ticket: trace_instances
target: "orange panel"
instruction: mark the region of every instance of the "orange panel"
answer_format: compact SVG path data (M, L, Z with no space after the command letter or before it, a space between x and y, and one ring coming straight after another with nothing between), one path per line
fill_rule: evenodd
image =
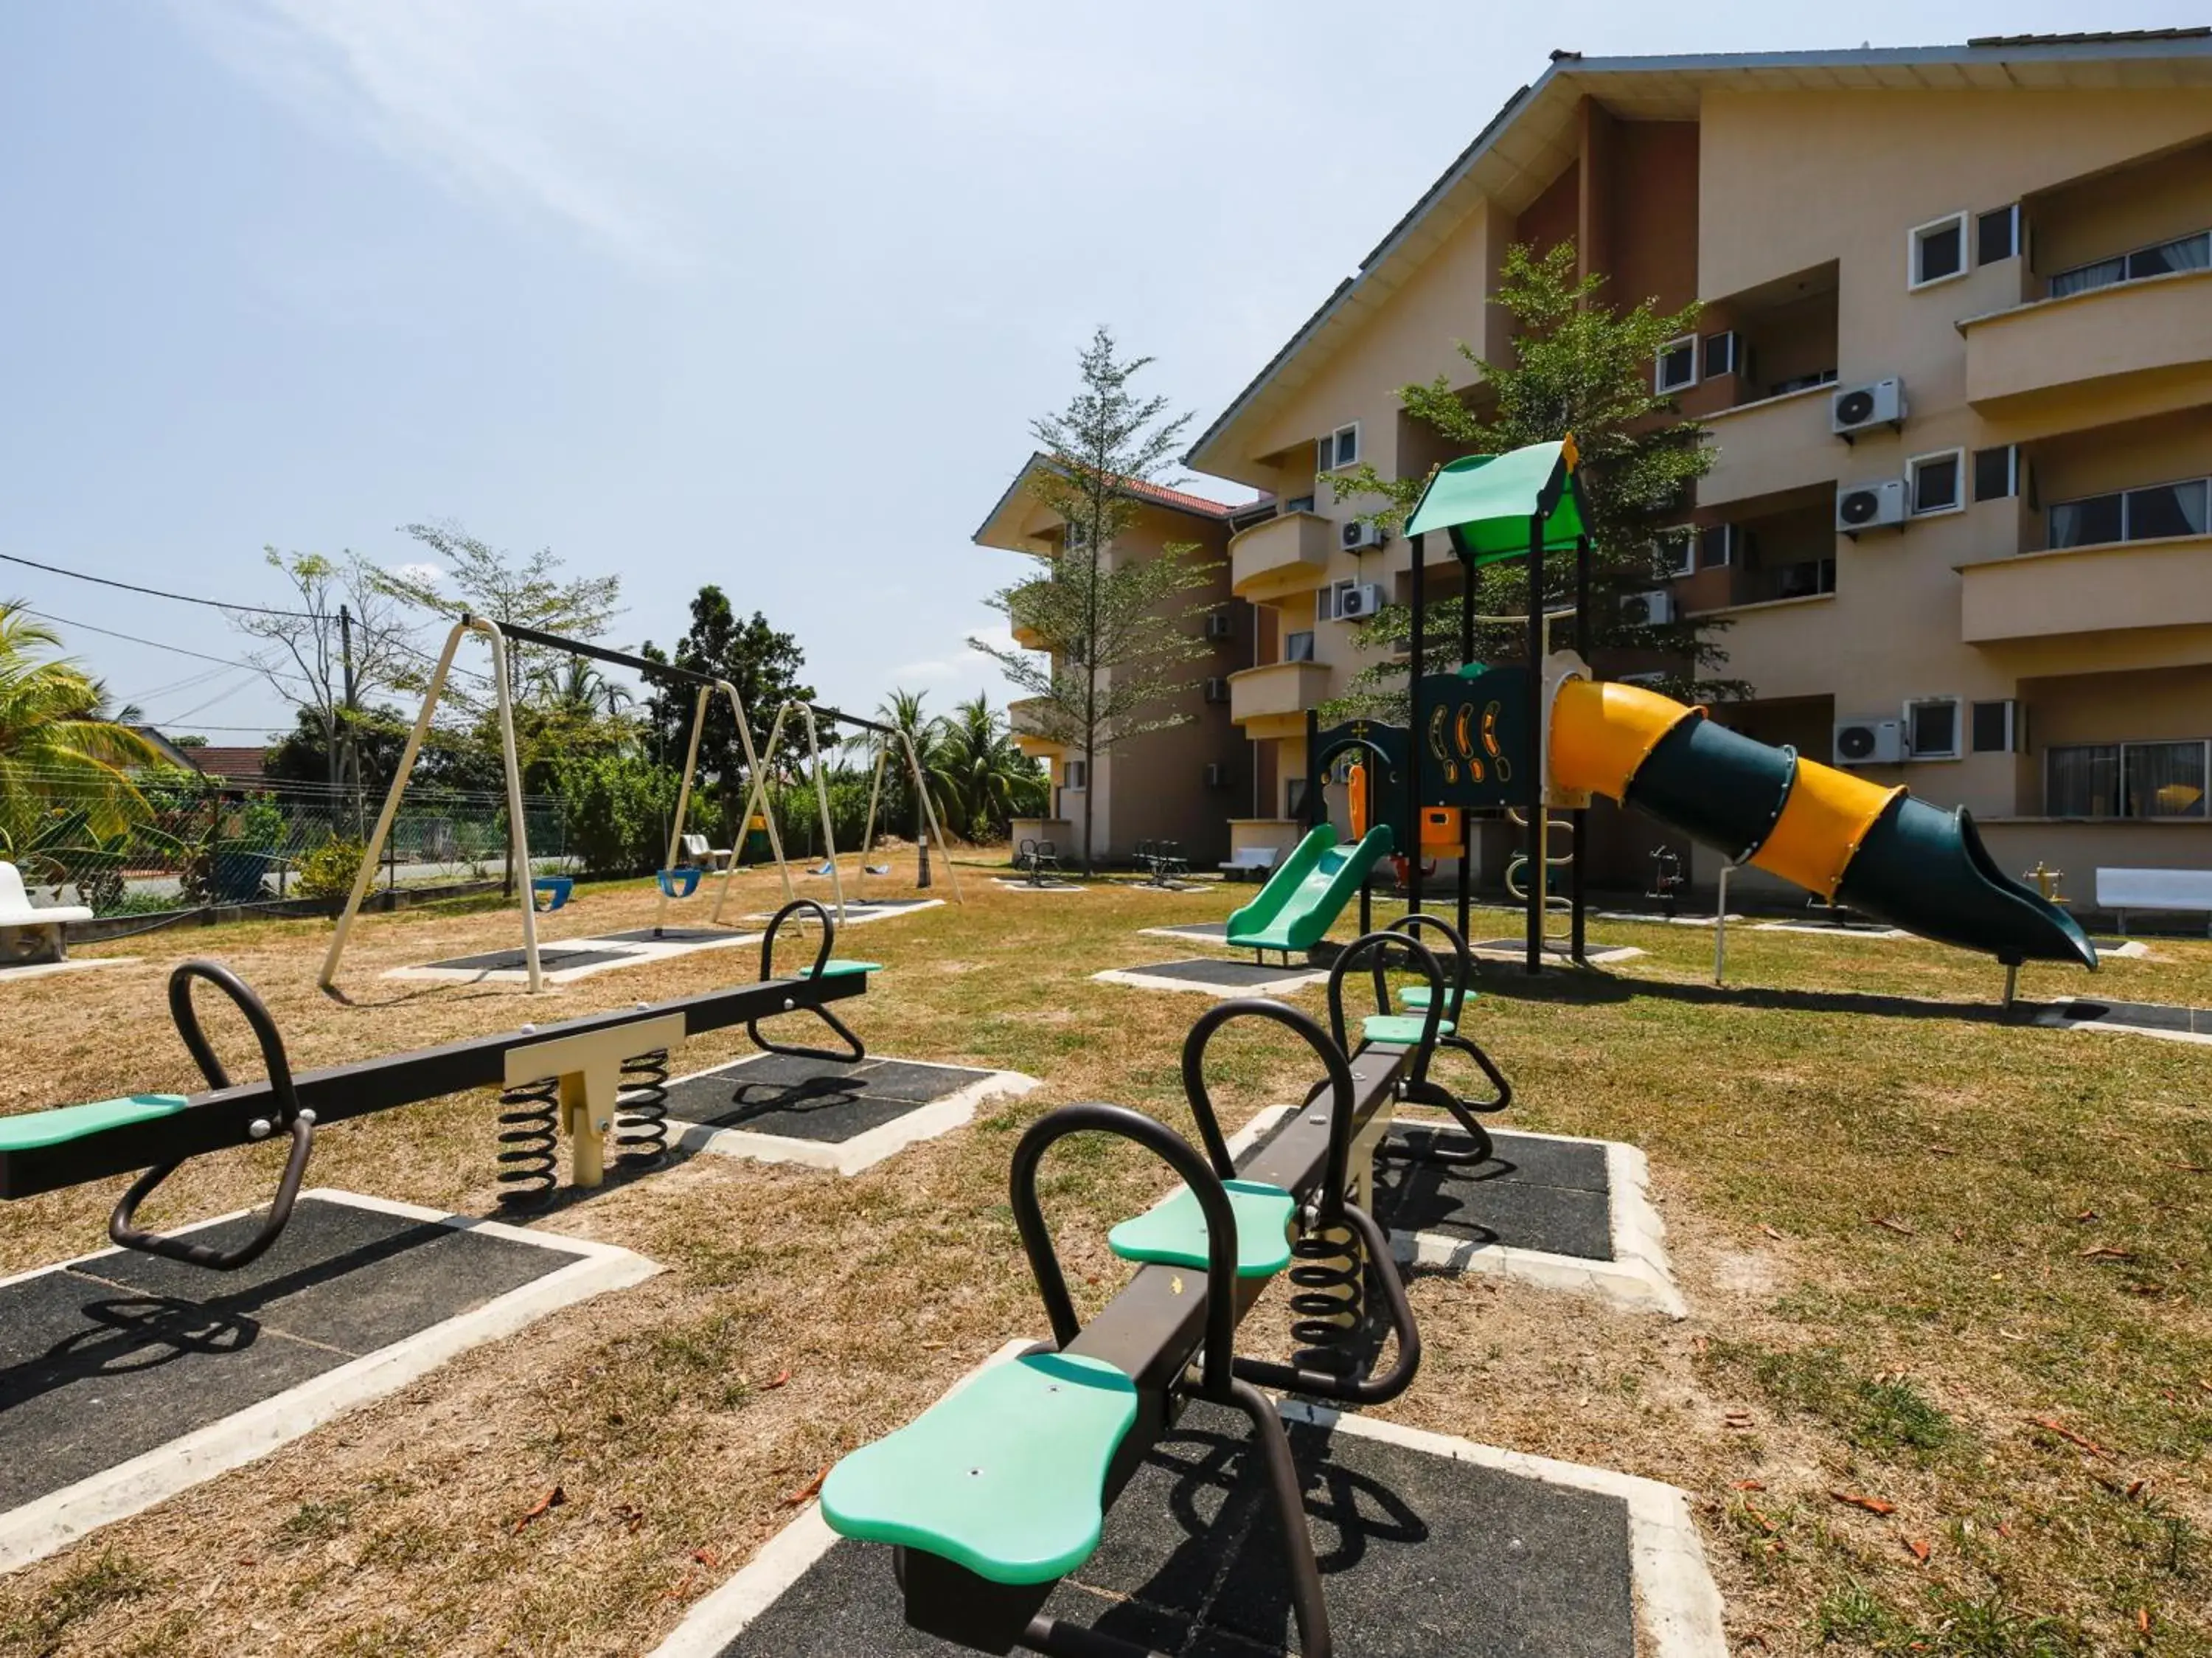
M1830 899L1862 841L1893 798L1905 792L1902 785L1886 789L1834 768L1800 758L1790 794L1774 828L1750 861L1754 866L1781 876Z
M1630 781L1661 740L1684 718L1703 717L1703 711L1640 687L1619 683L1571 680L1562 684L1552 706L1548 761L1553 789L1599 793L1616 801L1624 800Z

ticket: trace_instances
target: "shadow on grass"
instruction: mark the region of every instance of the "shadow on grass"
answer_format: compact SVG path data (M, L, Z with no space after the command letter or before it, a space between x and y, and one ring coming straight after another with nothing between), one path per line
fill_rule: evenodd
M1689 1007L1740 1008L1765 1011L1835 1014L2026 1026L2033 1025L2037 1013L2066 1004L2018 1002L2008 1010L1994 999L1988 1002L1946 1001L1872 992L1749 986L1737 987L1620 977L1598 969L1553 968L1534 978L1515 970L1482 972L1476 983L1485 998L1562 1005L1613 1005L1638 999L1662 1000Z

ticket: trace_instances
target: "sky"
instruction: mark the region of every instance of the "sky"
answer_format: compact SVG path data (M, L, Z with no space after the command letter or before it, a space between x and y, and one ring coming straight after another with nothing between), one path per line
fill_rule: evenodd
M357 552L386 567L420 559L402 524L439 519L517 552L550 547L576 574L620 573L624 602L610 643L673 642L702 582L797 636L823 699L868 710L897 686L926 692L932 711L1004 683L966 638L1004 632L985 600L1025 563L969 539L1030 453L1029 423L1072 394L1077 352L1100 323L1155 362L1147 387L1207 424L1555 47L1591 55L1938 44L1982 34L2154 27L2202 21L2183 4L1860 3L1848 14L1718 0L1693 8L1589 3L1564 11L1444 3L1346 8L1294 0L1048 6L1027 0L763 5L712 0L0 0L0 553L227 601L283 603L262 549ZM246 745L292 721L220 613L0 563L0 594L60 619L70 652L165 728Z

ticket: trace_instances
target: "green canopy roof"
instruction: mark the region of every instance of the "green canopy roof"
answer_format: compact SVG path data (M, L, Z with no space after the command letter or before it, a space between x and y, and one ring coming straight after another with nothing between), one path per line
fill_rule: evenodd
M1544 514L1543 533L1547 548L1571 547L1586 530L1576 478L1577 456L1571 436L1565 440L1534 444L1499 455L1470 455L1443 466L1432 479L1405 529L1408 538L1437 529L1449 531L1455 552L1472 566L1524 556L1529 549L1531 516Z

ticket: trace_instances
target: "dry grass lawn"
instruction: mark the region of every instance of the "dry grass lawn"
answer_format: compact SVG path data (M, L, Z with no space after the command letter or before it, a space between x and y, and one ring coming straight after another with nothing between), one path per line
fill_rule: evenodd
M1609 922L1592 932L1649 953L1616 969L1529 980L1492 967L1476 1024L1522 1092L1517 1125L1624 1139L1646 1149L1692 1317L1676 1324L1519 1286L1432 1277L1415 1286L1428 1351L1421 1380L1387 1414L1420 1426L1672 1481L1692 1491L1739 1652L2212 1655L2212 1323L2206 1284L2212 1149L2203 1045L2004 1025L1992 1014L2001 970L1938 946L1741 931L1730 940L1731 989L1711 988L1708 932ZM0 1654L595 1654L643 1651L772 1534L828 1462L909 1417L1001 1341L1043 1332L1005 1207L1005 1165L1019 1129L1055 1103L1111 1098L1188 1127L1176 1075L1179 1039L1204 1000L1091 983L1093 971L1199 953L1134 929L1224 914L1236 896L1103 887L1079 897L1009 893L965 869L968 903L871 924L843 945L889 966L850 1017L877 1052L1029 1071L1042 1089L854 1179L702 1156L558 1206L536 1224L629 1246L667 1269L645 1285L562 1312L293 1444L0 1582ZM302 1068L708 987L754 972L751 951L716 951L592 978L533 1002L514 989L386 981L381 970L511 942L513 916L478 905L368 919L349 956L347 1002L313 990L325 925L276 922L134 940L141 965L0 986L0 1112L196 1082L161 1007L166 970L190 953L218 954L266 995ZM477 1094L334 1128L318 1149L310 1181L477 1214L493 1209L490 1096ZM1108 1147L1066 1154L1048 1186L1079 1283L1096 1299L1120 1281L1102 1232L1159 1189L1156 1167ZM0 1209L0 1273L98 1247L119 1182ZM2212 1005L2212 944L2175 941L2108 966L2095 989L2117 998ZM1261 1034L1220 1044L1231 1122L1302 1089L1307 1069L1286 1041ZM173 1180L157 1222L264 1201L274 1164L260 1152L204 1160ZM555 940L649 920L648 886L589 887L546 928ZM2081 976L2045 966L2024 975L2030 997L2090 989ZM686 1070L740 1053L736 1031L688 1050ZM520 1530L517 1522L556 1486L565 1500Z

